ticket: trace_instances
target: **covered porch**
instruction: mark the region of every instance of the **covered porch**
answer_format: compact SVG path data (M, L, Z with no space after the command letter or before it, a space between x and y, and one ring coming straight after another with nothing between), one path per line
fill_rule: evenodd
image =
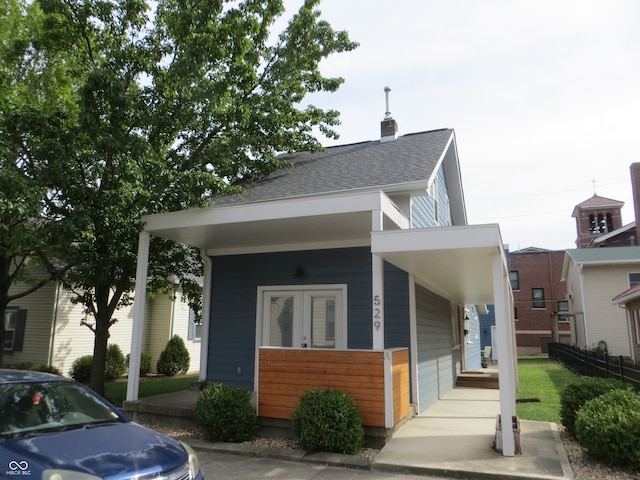
M409 293L410 304L415 305L415 285L427 288L449 301L452 307L458 309L468 304L494 304L498 337L500 392L500 411L503 418L515 416L516 360L509 275L498 225L466 226L412 229L408 218L388 196L381 192L331 197L295 199L163 214L144 218L145 227L140 236L131 362L127 401L136 401L138 393L138 365L144 318L144 299L150 236L154 235L200 247L205 261L205 280L203 306L203 330L200 380L207 381L207 363L212 265L211 258L220 255L365 246L371 249L371 300L369 329L373 347L361 353L357 350L332 351L330 355L345 355L350 359L367 356L375 357L380 369L376 375L378 400L375 412L367 412L367 421L375 428L394 429L410 411L410 404L417 402L419 347L416 333L415 310L410 311L411 340L404 350L412 360L408 363L394 359L399 353L385 349L384 286L384 263L388 262L406 272L413 289ZM295 385L303 361L308 363L316 354L314 349L295 350L298 355L292 371L262 375L263 368L278 355L292 354L294 350L263 348L256 338L255 352L256 360L254 387L259 415L269 412L269 418L283 419L291 407L290 403L283 407L282 389L290 389L290 399L297 394L289 385ZM317 386L325 386L332 376L334 387L349 391L353 380L344 375L351 361L342 358L346 363L338 368L326 369L329 373ZM508 426L502 430L503 455L515 455L514 432ZM270 394L279 398L277 406L268 401ZM329 349L322 349L320 353L328 356ZM406 373L397 365L406 364Z

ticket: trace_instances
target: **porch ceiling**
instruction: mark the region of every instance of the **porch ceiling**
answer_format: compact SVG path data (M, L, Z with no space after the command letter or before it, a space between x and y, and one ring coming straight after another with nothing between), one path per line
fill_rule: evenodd
M485 225L378 232L372 233L372 252L380 256L389 262L415 276L416 282L460 304L494 304L494 290L493 271L494 263L502 257L502 243L498 225ZM506 273L506 266L501 267Z
M211 255L266 252L279 248L289 249L318 248L325 246L342 246L369 245L373 219L372 212L378 210L382 213L383 228L389 230L408 227L408 221L386 195L377 192L319 199L297 199L286 201L265 202L247 205L214 207L209 209L196 209L144 217L145 230L153 235L184 243L202 249Z

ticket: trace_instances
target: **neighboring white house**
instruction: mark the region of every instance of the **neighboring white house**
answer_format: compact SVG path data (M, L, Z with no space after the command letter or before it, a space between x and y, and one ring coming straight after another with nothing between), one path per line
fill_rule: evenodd
M594 348L605 345L609 353L615 355L632 356L629 332L625 309L612 302L614 297L640 283L640 247L628 247L584 248L566 250L562 274L562 281L566 281L572 334L571 343L580 348Z
M30 363L36 365L54 366L67 376L74 361L81 356L93 354L94 334L82 321L92 321L86 316L81 305L71 303L71 294L63 289L60 282L52 282L9 305L5 317L6 337L4 347L4 364ZM151 355L151 372L156 372L156 363L168 340L174 335L182 337L190 354L190 373L199 372L200 356L200 326L193 323L193 314L177 292L166 294L149 295L145 318L145 332L142 351ZM131 331L133 323L133 305L116 311L113 317L118 320L110 329L109 344L117 344L126 356L131 350ZM16 293L28 287L25 285L15 285L9 293Z

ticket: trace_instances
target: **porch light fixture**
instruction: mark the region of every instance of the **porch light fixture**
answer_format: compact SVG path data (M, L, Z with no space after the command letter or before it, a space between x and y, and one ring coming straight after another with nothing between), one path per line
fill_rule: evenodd
M300 264L299 263L296 267L295 271L294 276L299 277L303 276L304 274L304 270L302 265Z

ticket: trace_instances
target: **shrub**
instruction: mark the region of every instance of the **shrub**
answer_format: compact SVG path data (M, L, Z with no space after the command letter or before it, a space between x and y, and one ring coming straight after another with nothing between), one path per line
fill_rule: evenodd
M73 363L71 368L69 372L70 377L77 381L81 383L88 383L90 379L92 367L93 357L92 355L86 355L76 359Z
M362 415L351 396L338 390L322 389L318 388L307 392L300 397L299 403L292 417L292 427L304 449L311 453L320 451L353 454L364 445L364 431L362 423Z
M108 380L112 380L118 378L123 377L127 370L125 358L120 348L117 344L110 344L107 348L105 363L105 378Z
M613 379L608 379L584 376L586 377L578 377L576 380L565 386L561 393L560 400L560 415L562 423L569 434L574 438L576 434L575 427L576 415L585 402L613 390L630 390L632 386L621 381Z
M139 372L141 376L147 376L151 369L151 355L147 353L141 352L140 367ZM128 369L130 361L130 354L126 354L126 364Z
M157 363L157 369L158 373L163 375L172 376L183 373L187 373L190 362L190 356L182 338L175 334L168 342L165 349L161 354Z
M218 383L205 388L197 399L195 410L195 417L202 427L206 439L210 441L240 442L250 440L253 436L257 427L257 415L251 404L251 392L243 388Z
M635 470L640 469L640 423L640 397L636 392L629 390L613 390L586 402L578 412L575 424L576 438L588 455L598 460L611 465L626 467Z

